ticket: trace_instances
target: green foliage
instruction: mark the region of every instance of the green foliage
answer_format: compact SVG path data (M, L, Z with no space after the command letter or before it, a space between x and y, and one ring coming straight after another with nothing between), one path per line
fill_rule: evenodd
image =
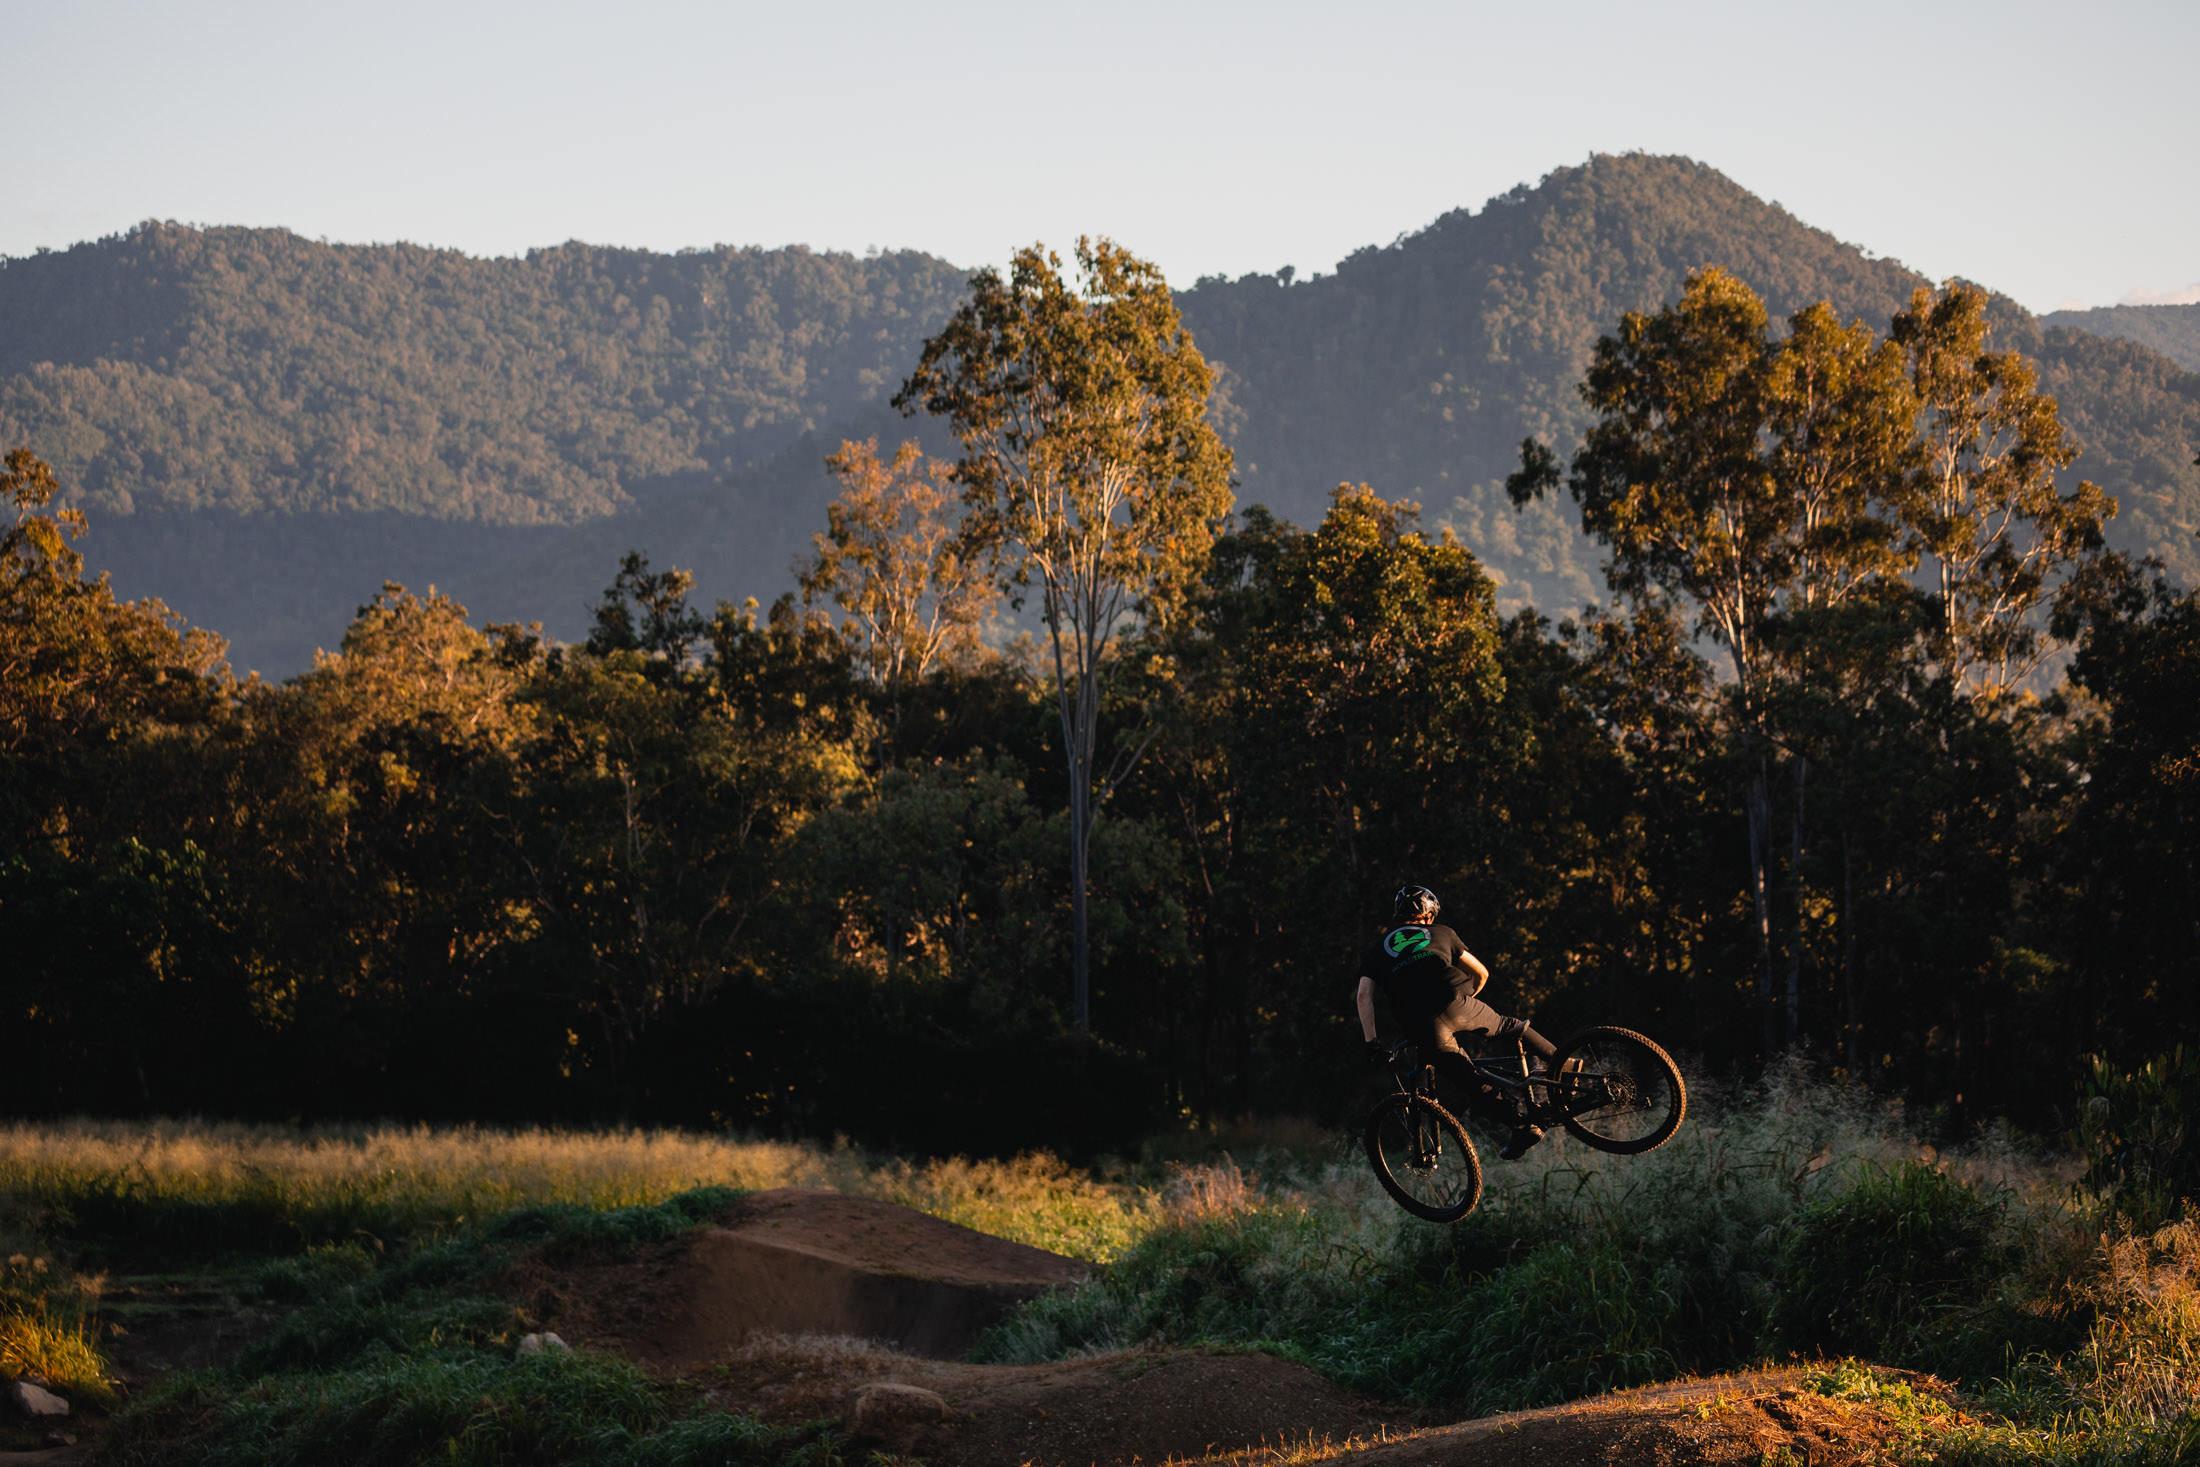
M1358 1159L1262 1157L1268 1184L1231 1209L1184 1209L1085 1286L1039 1299L987 1338L986 1358L1026 1361L1154 1339L1249 1344L1280 1350L1362 1390L1467 1414L1508 1410L1685 1373L1738 1368L1774 1352L1785 1230L1816 1206L1843 1198L1904 1149L1853 1096L1823 1089L1791 1071L1761 1093L1711 1105L1662 1150L1640 1158L1609 1159L1554 1136L1518 1165L1493 1168L1480 1209L1446 1230L1410 1221L1380 1195Z
M1588 421L1572 390L1598 341L1628 310L1646 310L1675 299L1691 269L1720 262L1763 295L1780 316L1827 299L1841 315L1885 322L1920 279L1895 261L1873 259L1753 196L1712 169L1679 157L1598 156L1492 199L1480 211L1457 210L1389 246L1361 249L1324 276L1260 275L1204 282L1186 300L1186 317L1210 356L1226 364L1225 387L1244 426L1233 436L1245 497L1310 520L1328 484L1366 479L1384 493L1419 499L1494 568L1507 609L1531 603L1557 615L1595 597L1599 579L1594 558L1563 514L1547 504L1516 516L1501 489L1523 435L1571 445Z
M2076 1140L2086 1159L2085 1185L2100 1193L2140 1228L2153 1228L2174 1220L2184 1206L2200 1199L2200 1054L2179 1044L2166 1054L2129 1069L2100 1056L2091 1056L2077 1112Z
M1549 1140L1520 1165L1493 1170L1482 1209L1455 1228L1435 1229L1400 1218L1354 1165L1262 1154L1263 1184L1247 1187L1232 1164L1179 1176L1169 1224L1080 1288L1039 1299L987 1338L986 1358L1025 1362L1153 1339L1273 1349L1378 1395L1419 1401L1448 1416L1504 1410L1682 1374L1721 1372L1868 1338L1873 1363L1836 1358L1806 1377L1809 1390L1870 1405L1898 1432L1897 1458L1987 1462L2175 1462L2193 1440L2192 1389L2200 1348L2200 1228L2190 1221L2138 1235L2071 1198L2048 1167L1992 1145L1924 1164L1888 1114L1790 1073L1761 1093L1716 1102L1663 1152L1615 1163ZM1890 1365L1955 1376L1966 1397L1952 1405Z
M1852 1190L1803 1209L1792 1219L1782 1253L1777 1326L1782 1340L1794 1349L1886 1359L1929 1360L1932 1344L1952 1333L1950 1312L1976 1307L2006 1263L1996 1243L2003 1210L1996 1202L1935 1166L1912 1162L1867 1170Z

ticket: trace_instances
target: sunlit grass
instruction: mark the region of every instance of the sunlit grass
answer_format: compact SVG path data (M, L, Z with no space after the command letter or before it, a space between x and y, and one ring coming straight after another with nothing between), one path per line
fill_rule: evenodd
M1115 1257L1154 1226L1161 1213L1151 1188L1097 1181L1045 1154L985 1163L952 1158L920 1162L874 1157L859 1149L740 1139L674 1131L509 1131L479 1128L375 1127L298 1130L186 1121L0 1124L0 1224L34 1235L126 1234L151 1246L278 1248L356 1236L418 1235L538 1204L598 1209L650 1205L699 1187L814 1187L891 1200L999 1236L1098 1262Z
M88 1399L104 1406L114 1399L108 1371L86 1308L96 1286L92 1281L59 1277L46 1258L14 1253L0 1263L0 1379L36 1375L75 1399Z

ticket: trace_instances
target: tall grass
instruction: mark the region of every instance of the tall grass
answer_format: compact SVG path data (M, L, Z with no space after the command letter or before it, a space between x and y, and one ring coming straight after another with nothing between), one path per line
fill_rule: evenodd
M0 1232L125 1244L140 1258L222 1252L280 1252L359 1236L385 1240L429 1234L529 1206L560 1205L605 1209L651 1205L697 1188L821 1187L889 1200L1015 1240L1097 1262L1115 1257L1151 1227L1156 1214L1147 1191L1097 1182L1044 1154L998 1163L948 1159L919 1163L870 1156L858 1149L748 1140L673 1131L573 1132L411 1127L324 1128L305 1131L189 1121L0 1124Z
M1645 1157L1609 1157L1556 1134L1515 1165L1490 1161L1482 1206L1448 1230L1409 1220L1385 1199L1354 1150L1253 1153L1243 1158L1258 1180L1205 1182L1208 1194L1237 1196L1235 1206L1185 1210L1161 1193L1163 1224L1085 1288L1043 1299L991 1335L982 1348L992 1360L1030 1361L1155 1339L1267 1342L1359 1388L1469 1414L1534 1405L1692 1371L1732 1368L1786 1353L1842 1349L1841 1329L1870 1332L1924 1365L2001 1368L2013 1363L1986 1335L2029 1319L2041 1348L2070 1343L2073 1323L2020 1316L1998 1300L2025 1258L2052 1254L2033 1235L2074 1226L2071 1165L2038 1161L1996 1136L1948 1157L1909 1140L1896 1111L1789 1070L1758 1090L1713 1098L1667 1147ZM1877 1313L1783 1308L1797 1296L1838 1302L1861 1296ZM1977 1246L1954 1275L1942 1255L1958 1232Z

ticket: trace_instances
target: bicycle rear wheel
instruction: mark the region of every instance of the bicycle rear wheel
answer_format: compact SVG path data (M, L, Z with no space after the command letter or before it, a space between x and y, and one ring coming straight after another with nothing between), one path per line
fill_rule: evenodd
M1654 1042L1635 1032L1613 1026L1599 1026L1576 1033L1559 1046L1551 1068L1561 1077L1552 1087L1552 1099L1568 1132L1596 1149L1617 1154L1641 1154L1662 1145L1677 1131L1686 1113L1686 1087L1675 1062Z
M1468 1215L1478 1203L1483 1183L1480 1160L1462 1125L1448 1112L1427 1097L1400 1093L1387 1097L1370 1111L1365 1135L1368 1158L1379 1181L1394 1200L1415 1216L1437 1222L1454 1222Z

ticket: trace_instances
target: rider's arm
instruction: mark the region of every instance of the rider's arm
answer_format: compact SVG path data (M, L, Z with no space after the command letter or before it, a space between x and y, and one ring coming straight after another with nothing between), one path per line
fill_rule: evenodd
M1455 960L1456 966L1470 970L1476 975L1476 982L1471 992L1477 995L1488 980L1489 974L1484 964L1470 953L1462 949Z
M1356 997L1356 1004L1363 1030L1363 1038L1372 1043L1377 1037L1374 984L1370 978L1363 975L1359 980Z

